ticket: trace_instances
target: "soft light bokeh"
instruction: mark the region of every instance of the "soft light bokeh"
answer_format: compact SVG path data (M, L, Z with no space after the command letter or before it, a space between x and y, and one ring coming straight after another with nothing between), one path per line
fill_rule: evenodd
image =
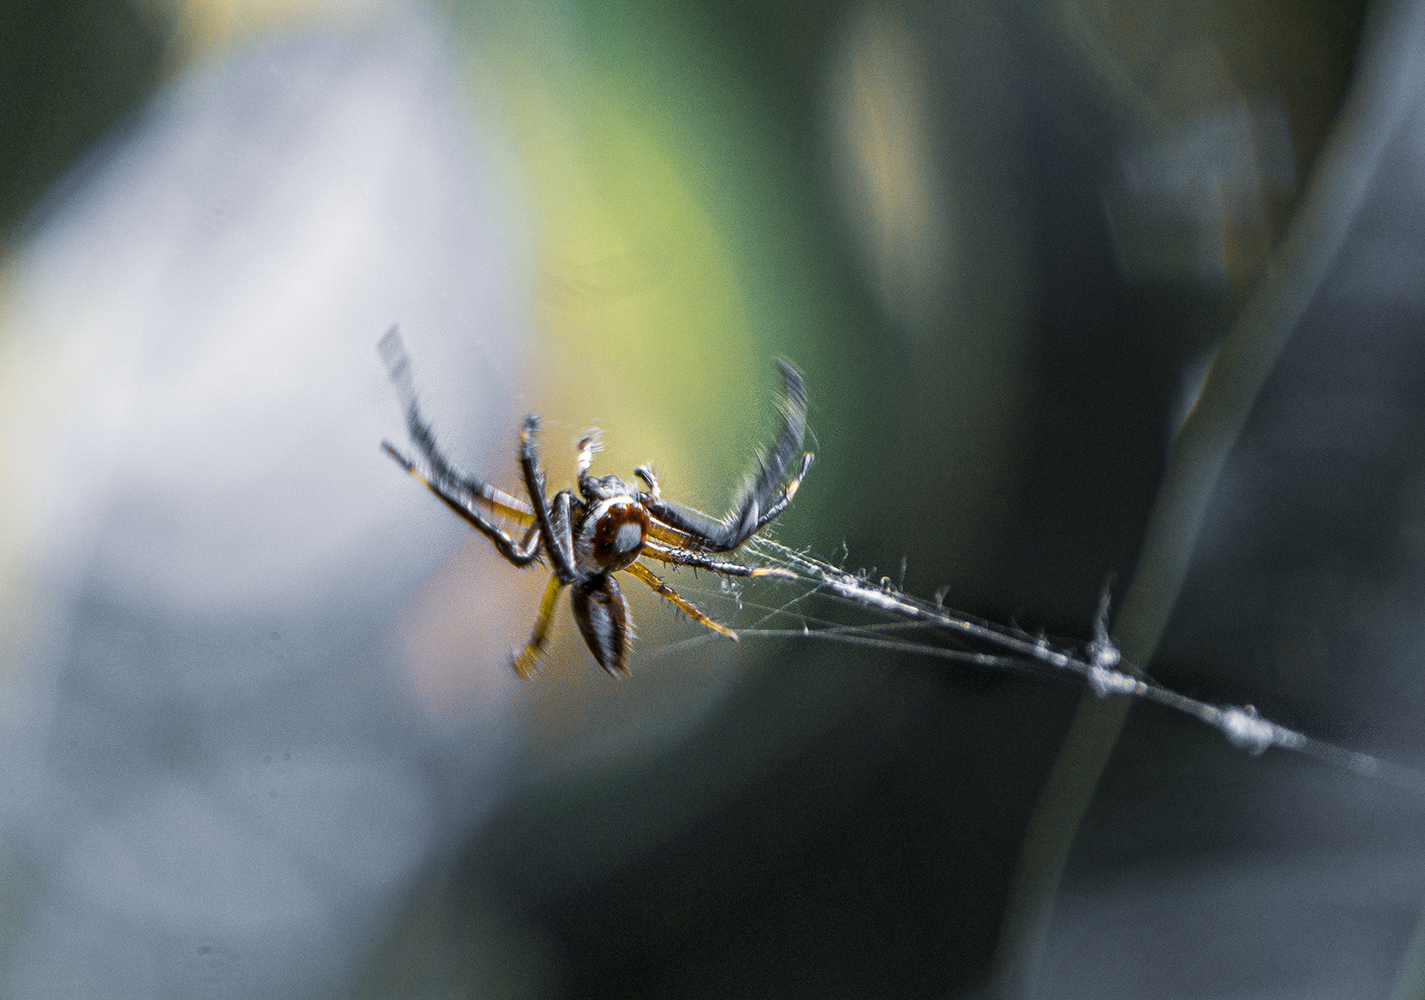
M0 203L0 993L28 996L1216 995L1381 992L1408 981L1419 896L1419 802L1276 754L1251 759L1184 722L1135 708L1123 730L1076 725L1080 691L893 654L755 633L835 622L843 609L808 586L666 571L671 583L745 640L713 638L644 588L626 585L640 633L626 682L598 671L561 605L548 661L531 683L516 684L507 657L527 636L545 573L513 569L377 449L405 432L374 343L398 322L424 408L456 463L515 493L518 420L537 411L550 487L572 481L576 439L600 427L599 473L655 464L666 495L718 515L774 423L778 354L805 373L815 468L773 537L993 620L1085 639L1105 579L1138 594L1161 498L1197 489L1206 515L1158 527L1180 546L1185 579L1147 615L1168 625L1145 668L1176 686L1408 764L1414 758L1421 528L1417 329L1419 31L1411 7L1300 0L1175 3L650 2L81 0L58 13L26 0L0 28L0 86L16 111L0 161L14 181ZM1222 475L1194 473L1182 450L1217 428ZM1077 773L1079 810L1057 805Z

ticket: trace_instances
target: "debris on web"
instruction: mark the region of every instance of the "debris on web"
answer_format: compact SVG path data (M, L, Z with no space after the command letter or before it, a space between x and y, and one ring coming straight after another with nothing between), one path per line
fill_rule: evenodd
M945 587L936 591L933 602L906 595L872 570L855 574L801 551L759 537L748 546L762 562L814 585L812 589L768 615L780 614L814 594L827 595L929 630L935 641L885 631L887 624L855 625L842 616L823 621L801 617L793 630L755 627L739 630L742 636L810 638L929 657L983 668L1075 677L1099 698L1130 697L1190 716L1222 733L1231 746L1257 757L1273 747L1300 754L1425 795L1425 773L1324 741L1262 718L1253 706L1220 706L1181 694L1143 675L1135 665L1126 664L1109 631L1110 589L1105 585L1093 622L1092 640L1077 648L1053 644L1042 631L1034 636L1015 626L1000 626L944 608ZM962 645L945 645L943 639L953 639ZM839 557L844 565L846 554L844 543Z
M1143 682L1129 674L1108 668L1097 663L1091 663L1087 672L1087 681L1095 695L1101 700L1113 695L1122 696L1130 696L1140 694L1140 687L1146 688Z
M1230 707L1222 710L1220 727L1233 747L1246 750L1253 756L1259 756L1276 741L1278 727L1269 721L1260 717L1254 706L1248 705L1242 708Z
M1094 637L1087 645L1088 660L1092 666L1099 669L1116 667L1122 659L1121 653L1111 639L1108 629L1108 619L1110 608L1110 586L1106 583L1101 593L1099 605L1093 624Z

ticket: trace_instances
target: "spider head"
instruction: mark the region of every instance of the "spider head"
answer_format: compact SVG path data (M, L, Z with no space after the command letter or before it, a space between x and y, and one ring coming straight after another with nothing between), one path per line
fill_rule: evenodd
M626 499L635 492L631 486L615 475L597 477L585 475L579 480L579 490L584 499L591 502L621 498Z
M588 557L600 571L610 572L626 568L638 558L646 541L649 524L648 512L632 496L624 495L605 500L594 507L589 516L592 527Z

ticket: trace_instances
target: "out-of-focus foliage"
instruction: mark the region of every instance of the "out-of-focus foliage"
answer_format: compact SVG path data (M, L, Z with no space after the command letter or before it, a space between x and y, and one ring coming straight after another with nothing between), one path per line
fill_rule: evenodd
M58 178L61 172L145 98L161 78L164 67L164 25L136 5L95 0L57 5L38 0L13 0L0 18L0 94L5 102L0 121L0 240L9 237L22 216Z

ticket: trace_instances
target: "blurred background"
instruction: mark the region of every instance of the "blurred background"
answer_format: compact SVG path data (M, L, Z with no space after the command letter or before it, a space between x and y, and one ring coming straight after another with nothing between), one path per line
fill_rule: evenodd
M601 428L600 473L654 463L666 496L720 514L775 422L776 355L793 359L807 379L814 470L772 537L993 621L1086 642L1105 579L1128 601L1114 629L1130 659L1169 685L1410 766L1425 766L1425 343L1425 5L1308 0L1134 4L1109 0L748 4L739 0L526 4L388 0L10 0L0 30L0 996L23 997L1416 996L1424 986L1425 799L1274 751L1256 759L1163 710L1097 704L1074 686L796 638L714 642L652 594L628 592L640 633L626 681L598 671L561 604L549 659L533 681L517 683L507 653L526 639L545 575L514 570L378 451L382 437L403 443L403 415L374 348L386 328L401 325L424 408L456 463L514 492L517 422L536 411L551 485L572 480L577 437ZM806 587L760 580L738 589L680 571L669 582L719 620L744 630L838 621L847 612Z

